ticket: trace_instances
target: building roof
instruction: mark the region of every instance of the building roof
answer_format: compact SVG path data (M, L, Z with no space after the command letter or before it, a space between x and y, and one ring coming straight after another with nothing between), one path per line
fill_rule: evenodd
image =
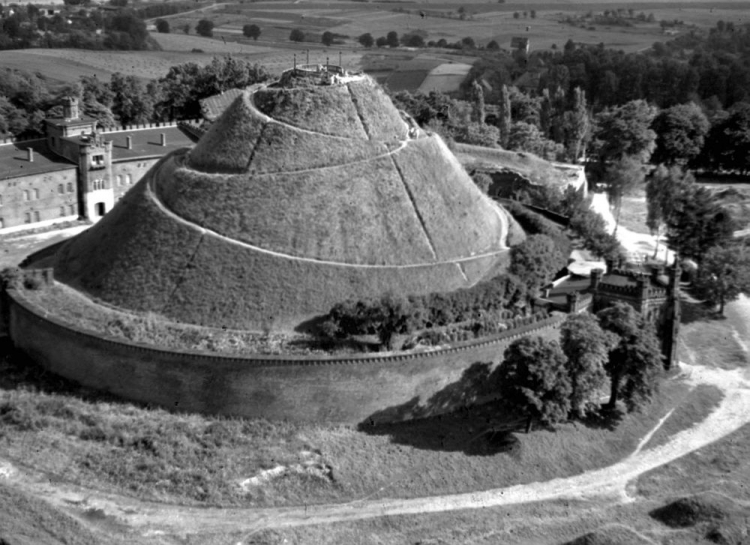
M49 150L44 139L0 145L0 180L5 179L76 168L75 164L55 154ZM33 149L33 161L29 162L27 149Z
M81 126L95 124L97 123L97 119L91 117L85 116L80 116L76 118L48 118L44 120L48 124L56 126Z
M191 147L195 141L188 132L177 126L108 132L103 134L104 141L113 141L112 154L112 162L117 162L139 158L151 157L164 155L175 150L186 147ZM166 135L166 146L161 145L161 133ZM132 138L132 149L127 148L127 136Z

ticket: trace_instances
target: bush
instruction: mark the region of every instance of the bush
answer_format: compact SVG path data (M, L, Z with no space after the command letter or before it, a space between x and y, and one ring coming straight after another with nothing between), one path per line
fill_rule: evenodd
M566 260L569 256L571 251L571 245L570 241L563 231L561 227L537 213L531 211L520 203L512 202L503 203L504 207L514 218L528 234L540 234L548 236L554 241L557 247Z
M155 23L156 28L159 33L170 33L170 26L168 21L164 19L157 19Z
M261 29L257 25L251 24L247 24L243 26L243 35L246 37L254 39L252 40L257 40L261 33Z
M213 33L214 23L207 19L201 19L196 26L196 33L201 36L208 37L212 37Z
M291 32L289 37L290 41L297 42L301 42L305 40L305 34L302 30L298 29L293 29Z

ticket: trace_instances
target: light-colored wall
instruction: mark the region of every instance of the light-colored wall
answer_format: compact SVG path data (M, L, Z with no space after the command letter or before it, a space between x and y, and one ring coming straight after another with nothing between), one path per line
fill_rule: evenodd
M0 180L0 196L2 196L2 205L0 205L0 217L3 221L0 232L15 228L22 228L26 224L26 213L30 214L31 224L61 219L74 219L78 217L77 169L72 165L70 169L4 180ZM24 200L24 191L28 191L29 200ZM36 199L35 189L39 193ZM59 191L62 184L63 192ZM35 217L39 213L39 220Z
M115 201L119 200L130 188L134 186L151 167L158 162L161 157L156 157L145 159L135 159L127 161L112 163L114 197ZM130 183L127 182L130 178Z
M19 293L10 291L10 334L14 343L50 371L77 382L136 401L155 404L173 410L238 416L356 424L379 421L395 421L447 412L493 395L497 391L489 377L502 358L504 349L515 339L525 334L539 334L548 338L556 338L563 315L507 332L493 339L430 352L338 358L281 357L265 356L243 358L188 352L166 351L93 335L45 316Z

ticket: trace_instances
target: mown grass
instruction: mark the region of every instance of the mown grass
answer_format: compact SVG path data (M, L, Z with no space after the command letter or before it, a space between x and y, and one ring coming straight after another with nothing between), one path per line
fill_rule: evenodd
M623 197L622 202L619 225L629 230L637 233L650 234L651 232L646 224L647 214L647 204L645 198L645 190L640 188L631 194Z
M644 449L650 449L667 443L672 436L680 431L688 429L705 419L720 403L724 397L723 393L717 386L701 384L685 393L684 398L675 400L677 404L674 411L644 447Z

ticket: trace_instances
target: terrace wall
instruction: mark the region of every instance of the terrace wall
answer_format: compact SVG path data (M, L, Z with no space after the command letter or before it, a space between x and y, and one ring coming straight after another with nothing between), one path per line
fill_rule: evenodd
M173 410L237 416L353 424L402 420L447 412L493 396L497 390L493 375L505 349L512 341L525 335L536 334L556 339L563 314L476 341L470 341L434 351L341 357L270 356L236 357L184 351L168 351L93 334L48 316L16 290L9 290L7 296L10 335L14 343L50 371L90 387L106 391L134 401L157 405Z

